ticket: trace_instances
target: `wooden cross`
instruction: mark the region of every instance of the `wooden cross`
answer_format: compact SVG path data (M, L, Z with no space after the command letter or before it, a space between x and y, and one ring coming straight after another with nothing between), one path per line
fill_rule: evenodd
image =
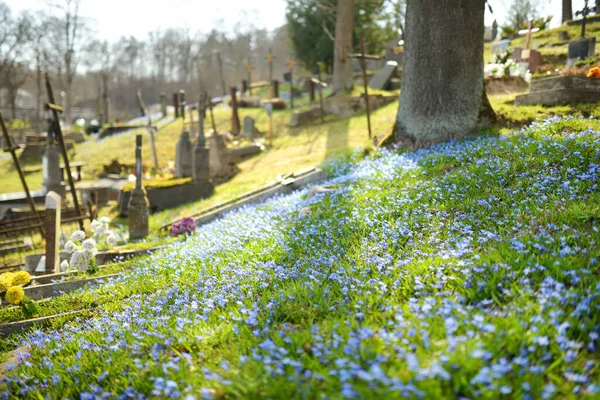
M361 36L360 43L361 53L348 55L348 58L354 58L359 60L362 72L363 77L364 91L366 110L368 130L369 139L371 139L372 135L370 117L370 109L368 89L367 75L366 68L366 60L380 60L382 57L372 55L368 55L365 53L364 40Z
M45 109L52 111L53 129L55 135L58 139L65 166L68 181L73 199L75 210L78 217L82 217L81 209L80 209L76 190L72 176L66 149L59 120L58 113L62 111L62 107L55 104L55 100L48 73L46 73L45 78L48 100L49 102L45 104ZM84 230L83 218L79 218L78 222L82 231ZM47 133L50 135L51 131Z
M522 36L526 36L526 49L529 50L530 48L531 38L531 34L537 32L541 29L537 28L533 28L533 19L529 19L528 24L528 28L524 30L520 30L518 33Z
M5 145L4 151L10 153L13 159L14 165L18 173L24 190L31 209L33 214L39 222L40 226L40 232L44 238L45 234L43 226L43 222L36 210L34 202L32 198L26 182L24 174L20 166L16 152L19 147L14 145L13 144L11 138L8 133L2 113L0 111L0 125L4 138Z
M584 8L581 10L576 12L575 15L580 16L580 14L583 18L582 22L581 39L585 38L585 33L587 21L587 17L593 10L588 5L588 0L585 0L584 4Z
M269 65L269 82L272 82L273 80L273 61L274 57L272 53L272 48L269 48L269 51L267 57L267 61Z

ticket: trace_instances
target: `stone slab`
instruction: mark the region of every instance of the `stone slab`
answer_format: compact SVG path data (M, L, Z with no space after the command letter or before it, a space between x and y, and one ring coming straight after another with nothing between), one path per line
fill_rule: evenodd
M187 184L177 185L169 187L153 188L147 188L147 196L150 203L150 212L157 212L166 209L177 207L183 204L209 197L214 193L214 187L211 185L188 183ZM119 199L119 211L121 216L128 216L127 207L131 193L121 191Z
M515 104L520 105L532 105L537 104L550 106L559 105L566 105L576 103L587 103L600 101L600 80L587 78L583 76L560 76L556 77L548 77L535 79L531 82L529 94L517 96L515 100Z
M321 116L321 112L320 107L312 107L305 110L299 110L294 112L291 119L289 124L291 127L295 127L310 123L314 121Z
M398 67L398 63L394 61L388 61L384 67L371 79L369 83L369 87L375 90L387 90L392 78L396 72Z
M259 154L263 151L263 147L257 144L251 145L238 148L230 149L229 151L230 159L234 162L238 162L248 158Z

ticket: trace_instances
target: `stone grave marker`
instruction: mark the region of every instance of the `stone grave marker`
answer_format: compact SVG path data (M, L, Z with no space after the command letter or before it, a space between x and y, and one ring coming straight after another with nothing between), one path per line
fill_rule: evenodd
M128 206L128 224L130 241L136 241L141 240L148 236L149 232L149 203L142 185L143 174L142 159L142 135L136 135L136 186L131 194Z
M537 68L542 62L542 58L541 54L536 50L531 50L531 34L539 31L539 28L533 28L533 21L531 18L528 22L528 28L524 30L519 31L519 35L526 36L526 49L516 49L520 50L520 54L513 51L513 59L518 62L527 62L530 72L533 73L537 70Z
M165 92L160 94L160 99L161 113L163 118L166 118L167 116L167 101Z
M193 146L190 140L190 136L188 132L183 131L176 145L176 151L175 174L177 178L183 178L192 176L192 156Z
M256 128L255 127L255 122L253 118L249 116L246 116L243 121L243 135L249 140L254 140L255 132Z
M389 87L392 78L396 72L399 64L395 61L388 61L382 69L373 77L369 83L369 87L375 90L387 90Z
M45 204L45 230L46 234L45 259L45 272L50 273L60 273L60 241L61 219L61 197L58 193L51 191L46 195Z
M224 135L214 132L208 138L210 179L217 184L228 181L230 179L239 172L237 165L231 159L229 151L227 148Z
M572 67L577 61L586 59L595 56L596 37L591 38L584 38L573 41L569 43L568 50L568 55L567 66Z
M501 53L508 50L510 44L510 40L506 39L504 40L500 40L493 43L492 44L492 53L495 54Z
M50 139L43 156L42 160L43 180L42 191L45 193L52 191L64 196L66 192L65 188L62 183L62 173L60 167L60 151L58 147L54 142L50 134Z
M194 146L192 154L192 172L193 184L200 197L210 197L214 192L214 186L211 180L210 151L206 146L206 140L203 129L203 112L199 112L199 131ZM204 104L206 93L202 92L200 99L201 99L200 103Z

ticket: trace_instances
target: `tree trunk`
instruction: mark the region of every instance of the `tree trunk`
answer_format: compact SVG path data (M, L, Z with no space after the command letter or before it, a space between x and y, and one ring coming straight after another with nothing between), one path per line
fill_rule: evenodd
M333 84L333 89L334 93L339 93L353 90L352 60L346 57L352 53L352 46L354 19L354 0L338 0L337 7L335 41L334 61Z
M562 0L562 23L564 23L569 20L573 20L572 4L572 0Z
M102 106L103 118L101 122L101 126L102 125L109 123L110 119L108 103L108 82L109 78L108 73L104 72L102 75Z
M404 61L402 87L395 131L395 141L411 148L427 147L436 143L452 139L459 139L476 133L478 129L488 126L495 121L495 114L491 108L484 88L483 65L484 11L485 0L409 0L407 4L405 28L407 33L405 44L406 51Z

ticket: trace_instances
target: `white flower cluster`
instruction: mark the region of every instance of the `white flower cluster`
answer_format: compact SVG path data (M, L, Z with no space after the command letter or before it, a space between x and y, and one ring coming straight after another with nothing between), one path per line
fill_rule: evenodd
M109 229L109 225L110 219L103 217L98 220L92 221L91 225L91 229L94 235L94 239L99 242L103 239L101 238L106 238L106 243L110 246L114 246L125 241L120 237L115 232Z
M84 271L84 272L88 270L91 263L97 253L96 242L93 238L86 239L85 231L75 231L72 235L70 240L65 243L64 248L65 252L71 254L70 262L67 261L63 261L60 266L62 272L73 271L73 270Z

